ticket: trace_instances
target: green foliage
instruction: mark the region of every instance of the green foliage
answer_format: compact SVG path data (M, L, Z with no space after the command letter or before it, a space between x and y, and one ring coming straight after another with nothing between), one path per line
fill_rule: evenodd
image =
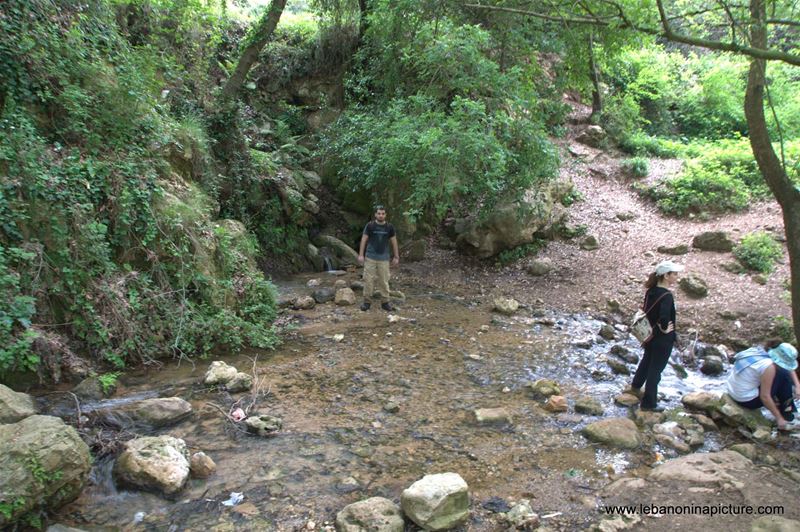
M773 319L772 327L770 334L779 338L786 342L796 345L797 343L795 336L793 324L791 319L785 316L775 316Z
M638 131L624 136L620 141L620 148L624 151L632 155L641 156L651 155L656 157L669 158L677 157L682 153L683 147L679 142L663 138L651 136L641 131Z
M706 166L695 163L689 163L683 174L649 190L649 194L657 201L657 205L663 212L679 216L691 213L740 211L746 208L752 196L746 186L741 182L727 175L718 164L714 164Z
M528 256L535 255L546 246L546 240L535 240L535 241L527 244L523 244L514 248L500 252L497 257L496 263L500 266L506 266Z
M25 502L24 498L19 497L11 501L0 501L0 513L2 513L6 520L10 520L17 511L25 506Z
M344 190L354 191L361 190L380 192L384 201L402 206L412 218L430 212L441 215L459 199L488 208L503 194L520 193L534 184L550 177L555 170L555 156L540 127L531 121L501 112L491 114L483 103L456 97L446 109L429 97L417 96L404 99L395 99L384 109L360 109L344 114L323 142L324 149L342 179L341 184Z
M636 157L631 159L627 159L623 161L621 166L623 171L628 175L639 178L646 177L649 172L649 159L642 157Z
M759 231L744 236L738 245L734 248L733 252L735 256L743 265L749 269L764 273L770 273L774 268L774 264L783 257L783 251L782 247L772 236L765 232Z
M104 394L108 394L116 387L118 379L121 373L119 372L113 372L109 373L102 374L97 377L99 383Z
M561 197L560 202L563 206L568 207L577 201L583 201L585 198L583 193L579 190L573 186L569 189L570 190Z
M0 374L18 370L31 370L37 367L39 359L30 349L35 334L30 328L35 309L35 298L27 295L21 273L26 262L35 256L16 247L6 248L0 244Z
M49 472L43 465L38 457L32 453L29 453L26 459L26 465L36 482L41 486L51 483L60 479L63 475L62 471Z

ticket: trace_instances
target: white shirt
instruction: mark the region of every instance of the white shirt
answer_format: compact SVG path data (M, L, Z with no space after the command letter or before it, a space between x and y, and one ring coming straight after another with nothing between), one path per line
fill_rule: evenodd
M752 364L738 373L734 370L731 374L727 381L727 391L730 396L737 401L744 402L751 400L759 396L759 390L762 374L774 364L771 358L765 358Z

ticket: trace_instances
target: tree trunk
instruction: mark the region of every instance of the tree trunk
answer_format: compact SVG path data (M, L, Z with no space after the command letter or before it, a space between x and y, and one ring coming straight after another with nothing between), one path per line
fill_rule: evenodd
M263 15L247 39L247 43L234 72L222 90L222 99L227 99L236 95L241 88L251 67L256 61L263 47L267 43L279 21L287 0L272 0L267 13Z
M367 0L359 0L359 44L363 39L363 37L367 29L368 21L368 11Z
M593 33L590 32L588 41L589 63L589 73L592 83L592 109L590 117L590 122L595 123L596 119L602 111L602 104L599 72L595 60L593 41Z
M782 209L790 263L790 276L793 325L796 339L800 340L800 188L794 185L788 177L782 164L771 144L764 111L764 97L766 78L766 60L752 58L750 64L744 109L749 131L749 138L753 153L761 173ZM767 48L766 9L764 0L750 0L751 24L751 45L758 48Z

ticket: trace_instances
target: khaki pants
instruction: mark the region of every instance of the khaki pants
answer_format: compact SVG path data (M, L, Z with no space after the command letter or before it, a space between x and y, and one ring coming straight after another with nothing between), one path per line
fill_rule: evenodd
M369 303L376 288L380 295L382 303L389 301L389 261L377 261L369 258L365 258L363 275L364 281L364 301Z

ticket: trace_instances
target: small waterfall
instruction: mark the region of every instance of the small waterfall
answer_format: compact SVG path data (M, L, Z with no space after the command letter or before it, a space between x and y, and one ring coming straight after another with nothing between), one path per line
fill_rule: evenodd
M333 266L331 259L328 257L323 257L323 264L324 270L322 271L331 271L334 269Z
M97 496L112 496L117 494L117 490L113 480L112 474L115 458L112 454L99 459L93 466L91 470L89 479L93 490Z

